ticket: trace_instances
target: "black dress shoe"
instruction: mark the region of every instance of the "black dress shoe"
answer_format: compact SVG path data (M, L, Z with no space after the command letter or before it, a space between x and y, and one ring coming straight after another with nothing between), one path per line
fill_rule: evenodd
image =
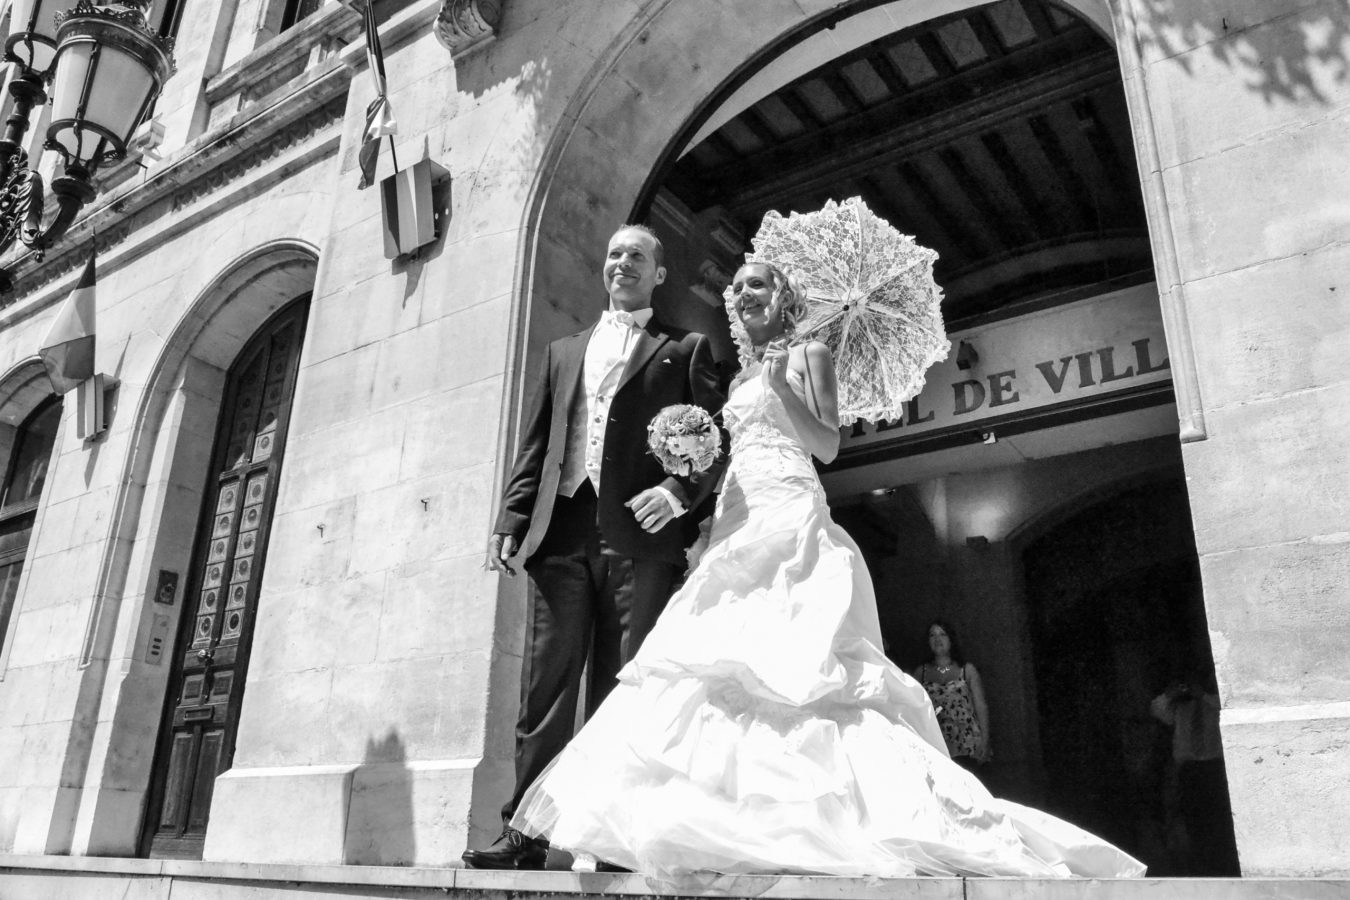
M507 827L493 844L483 850L466 850L462 857L466 867L474 869L509 870L544 870L549 846L546 840L528 837L516 829Z
M596 868L596 872L607 873L632 873L632 870L612 863L602 861L597 861Z

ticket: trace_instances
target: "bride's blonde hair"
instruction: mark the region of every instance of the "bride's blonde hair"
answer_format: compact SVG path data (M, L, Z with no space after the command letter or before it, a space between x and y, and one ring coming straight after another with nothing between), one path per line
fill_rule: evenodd
M767 260L749 258L737 271L752 265L764 266L772 275L785 337L790 345L796 343L797 327L809 310L806 287L800 277L794 272ZM732 286L728 285L724 292L724 299L732 336L737 346L740 364L743 369L752 362L757 361L762 348L756 347L740 319Z

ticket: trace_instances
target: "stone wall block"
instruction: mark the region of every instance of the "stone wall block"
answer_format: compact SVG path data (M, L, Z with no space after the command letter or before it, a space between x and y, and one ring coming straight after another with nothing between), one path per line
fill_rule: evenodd
M0 728L0 759L17 761L21 756L25 740L25 728L20 726L20 719L6 715ZM23 782L18 778L18 765L6 765L0 776L0 791L18 786L22 786ZM4 825L0 825L0 847L4 847L3 832ZM18 670L17 674L34 672L35 666L25 670ZM4 809L5 801L0 794L0 812ZM15 684L21 686L25 683L16 679ZM8 678L6 682L7 688L10 683Z
M76 846L72 849L81 855L115 857L127 857L136 855L139 835L139 826L146 794L143 789L126 790L90 787L82 791L76 828ZM155 736L151 735L151 747Z
M414 562L389 573L376 638L379 659L383 661L406 660L483 650L492 644L494 622L484 611L490 609L495 598L495 577L483 573L481 552L456 558Z
M450 203L450 214L442 223L442 241L446 249L473 239L519 231L535 170L544 149L544 138L535 126L536 113L527 99L512 95L494 96L489 101L465 111L439 129L441 151L436 161L448 170L450 182L442 194ZM505 257L514 260L518 250L513 242ZM482 266L484 277L493 277L492 266ZM505 264L508 276L514 272L513 264Z
M63 720L46 721L28 725L23 730L23 751L14 761L12 783L29 788L54 785L59 781L58 777L69 739L72 723L68 718Z
M415 51L419 47L423 49L421 72L403 67L402 59L417 57L417 52L399 53L396 61L386 58L386 72L399 74L389 80L391 104L396 113L399 134L395 136L397 153L401 166L405 167L423 158L425 137L439 126L455 118L458 114L462 99L458 92L446 87L454 82L449 74L453 64L449 56L434 42L423 41L409 46ZM388 138L381 145L382 163L389 167L382 168L377 178L393 172L392 158L388 156ZM369 78L359 79L362 85L371 85ZM433 61L440 63L434 68L426 64ZM435 50L440 50L439 60L435 60ZM362 110L369 103L368 99L362 101ZM364 115L360 125L364 128Z
M363 419L370 413L380 349L376 344L369 344L340 355L302 366L293 403L288 442L310 433Z
M281 476L281 493L277 499L277 511L290 511L328 505L345 497L386 486L397 478L400 453L406 418L405 410L395 407L367 417L357 425L342 425L318 433L290 434Z
M341 864L354 765L301 766L264 769L242 767L237 765L217 778L203 856L204 860L267 863ZM296 828L296 810L304 810L304 827Z
M464 851L468 824L468 801L472 787L473 767L462 762L397 762L362 764L354 775L346 835L345 861L354 865L449 865ZM401 746L396 732L392 731L376 742L398 750Z
M378 349L379 360L373 377L372 408L378 410L502 374L505 363L509 298L502 297L432 321L382 342Z
M288 671L273 675L267 672L250 672L238 730L234 763L235 767L272 766L338 760L331 752L335 737L331 732L329 705L336 674L330 667L319 667L298 671ZM212 827L216 808L213 804Z
M62 429L58 436L42 493L44 508L50 509L61 503L76 500L92 487L96 477L93 469L108 467L108 461L103 461L103 466L91 465L96 462L76 436L75 407L75 398L73 392L63 400ZM99 445L99 456L121 455L111 451L108 444ZM119 441L112 446L125 446L123 442Z
M35 596L30 589L19 597L9 626L13 633L7 665L12 668L49 663L59 660L69 660L78 655L91 601L86 598L75 598L68 595L43 593Z
M170 900L171 893L176 893L186 900L203 900L199 897L188 898L185 892L177 889L182 883L166 877L147 877L130 879L120 874L82 873L71 876L38 871L10 870L3 873L8 900L101 900L114 896L122 900ZM0 817L5 813L0 807Z
M1275 398L1283 394L1345 384L1350 378L1350 369L1343 362L1350 357L1350 282L1341 275L1350 268L1350 245L1342 244L1198 281L1187 287L1188 314L1194 333L1203 336L1194 347L1205 404L1212 408Z
M1246 42L1264 27L1283 30L1284 22L1273 24L1291 14L1314 15L1323 18L1340 7L1336 0L1282 0L1278 4L1263 0L1190 0L1184 3L1160 2L1153 0L1131 0L1130 4L1136 11L1144 59L1149 62L1180 56L1197 48L1225 58L1240 58L1247 62L1254 56L1251 45Z
M26 666L9 666L4 670L0 691L0 759L13 759L6 751L14 748L10 741L22 739L20 726L47 719L47 697L55 674L50 665L30 665ZM12 773L0 768L0 784L8 784Z
M411 302L414 297L420 314L419 322L424 323L471 308L485 301L510 297L519 249L520 231L512 229L501 233L480 235L453 243L445 243L434 258L427 261L415 278L408 273L406 286L400 286Z
M481 53L468 57L460 64L458 85L461 91L479 94L523 71L533 74L531 92L537 95L541 112L553 120L565 110L575 87L588 73L598 57L620 33L641 15L641 4L635 0L612 0L606 3L565 4L543 3L524 5L511 11L510 40L497 40ZM541 54L538 49L545 46L565 48L564 52ZM552 127L553 121L540 122L543 127Z
M617 185L631 185L634 190L645 181L650 169L665 146L669 125L624 92L600 91L594 102L613 106L610 115L624 119L632 128L628 144L583 126L576 128L569 139L577 149L568 153L556 168L550 187L550 204L546 207L545 220L569 222L569 236L595 263L597 273L602 265L609 236L632 216L632 203L636 198L626 190L615 189Z
M109 537L110 521L114 506L122 489L111 487L102 487L85 493L77 501L74 526L71 536L71 544L76 545L91 543L101 543Z
M535 294L529 298L530 337L532 342L538 334L540 343L531 347L525 358L529 362L542 363L541 354L533 352L555 338L577 332L593 323L607 306L602 270L608 236L596 236L593 225L579 222L576 231L584 234L585 241L563 243L549 235L538 240L534 263L536 270L549 272L553 280L535 288ZM574 202L564 201L566 205L574 208ZM579 213L572 212L580 220Z
M0 852L8 853L13 850L18 821L22 815L25 788L0 784ZM35 897L43 895L34 893ZM5 749L2 743L0 749Z
M322 590L305 588L279 592L265 590L259 601L249 672L263 677L273 677L288 673L366 663L376 658L378 632L386 579L385 572L361 577L338 581Z
M1327 18L1336 3L1311 4L1291 18L1301 26L1292 28L1286 19L1277 27L1260 27L1232 38L1192 49L1178 56L1154 62L1144 68L1151 100L1161 165L1166 168L1213 155L1284 132L1299 130L1316 120L1343 116L1350 94L1344 86L1341 69L1346 61L1334 48L1326 48L1327 58L1322 60L1302 46L1310 35L1329 30ZM1298 99L1275 94L1283 58L1291 56L1306 66L1307 84L1298 91ZM1334 15L1345 16L1344 7Z
M80 494L66 495L44 488L43 495L44 504L37 518L37 525L30 539L27 555L29 560L36 560L43 556L63 551L74 544L72 538L78 523ZM40 578L36 583L40 590L45 581ZM29 562L24 566L31 571L34 562ZM29 574L30 582L33 576Z
M1200 560L1211 641L1225 705L1239 707L1286 706L1343 701L1350 697L1350 658L1342 651L1350 637L1350 593L1350 536L1343 534L1332 539L1286 543L1228 553L1202 555Z
M1347 533L1346 511L1350 506L1350 428L1343 391L1330 387L1209 411L1207 420L1212 434L1208 441L1185 444L1185 458L1197 543L1200 554L1254 548L1273 543L1323 539Z
M1346 166L1340 148L1350 141L1350 114L1311 123L1295 131L1284 132L1164 172L1169 203L1186 213L1173 219L1182 278L1191 281L1344 242L1350 214L1342 199L1350 190L1350 167ZM1301 177L1272 179L1270 173L1295 172Z
M154 486L147 494L148 501L160 496L160 514L142 540L137 540L134 552L141 562L141 566L133 565L130 572L147 572L148 577L145 590L152 590L160 568L167 568L177 572L180 578L180 595L191 564L198 526L202 515L203 494L200 489L178 484ZM146 570L147 561L152 571Z
M305 340L305 362L309 366L370 345L389 336L416 326L420 320L420 296L407 296L404 279L381 272L347 287L342 287L314 301Z
M626 52L606 79L623 78L633 87L632 96L667 125L646 135L636 135L641 139L635 146L656 137L663 142L672 120L681 121L693 112L692 104L713 91L730 75L739 58L726 52L726 33L739 31L758 32L770 21L781 28L788 17L777 0L744 0L734 4L720 4L699 15L684 16L678 39L660 38L646 40L640 35L641 52ZM631 137L620 129L620 147ZM607 129L618 123L606 121Z
M301 586L310 587L340 583L348 578L354 531L356 496L352 494L329 503L274 514L264 574L263 590L285 592Z
M356 190L357 174L354 170L346 175L350 180L338 184L348 190L347 202L334 205L333 216L322 252L315 290L316 296L322 297L388 271L388 261L381 263L382 255L373 260L373 249L383 247L381 202L378 187ZM386 152L384 162L385 168L377 172L377 180L390 172Z
M160 716L167 688L170 654L166 653L161 664L156 666L133 661L118 690L108 692L95 736L99 749L92 758L103 760L99 787L121 794L128 793L137 794L146 791L152 762L152 751L159 736Z
M398 471L399 480L406 480L495 462L495 442L487 436L494 435L499 424L502 382L500 377L491 377L443 394L414 401L406 406L407 419Z
M378 571L407 562L437 560L481 551L490 525L489 518L493 504L492 465L486 465L418 479L380 490L365 492L358 497L350 571L354 573Z
M96 588L100 569L106 549L102 541L75 545L53 552L30 556L25 563L25 571L20 586L21 593L14 609L34 610L71 602L93 594ZM82 631L83 622L73 630Z
M7 695L13 692L24 691L23 697L6 697L0 732L13 732L20 743L23 739L24 728L29 725L69 720L78 688L78 679L71 676L73 668L69 660L59 660L54 662L36 663L23 666L8 665L6 673L5 688L0 694ZM8 782L8 778L0 775L0 783Z
M315 291L318 296L341 289L370 277L378 268L372 269L372 257L364 250L382 246L382 217L380 195L376 185L358 191L359 173L356 167L359 143L353 143L350 170L344 167L333 179L333 189L343 193L344 202L332 204L331 217L327 224ZM375 176L377 185L380 179L393 172L386 142L381 148L381 155ZM359 116L363 128L365 106Z
M486 683L489 651L343 667L335 672L327 717L331 731L325 758L362 760L370 756L370 741L395 733L408 760L476 759L482 752L486 701L480 687Z
M181 423L180 427L213 435L218 414L213 408L218 406L226 381L225 370L190 353L184 357L179 370L173 374L177 380L172 387L173 394L167 402L165 416L178 415Z
M1350 846L1329 837L1350 807L1350 719L1335 715L1302 720L1224 721L1222 728L1237 842L1244 880L1265 875L1339 877L1350 875ZM1334 891L1344 889L1325 884Z

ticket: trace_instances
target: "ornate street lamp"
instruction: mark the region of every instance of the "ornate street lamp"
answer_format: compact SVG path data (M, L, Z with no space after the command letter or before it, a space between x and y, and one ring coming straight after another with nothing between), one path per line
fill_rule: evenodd
M173 69L171 40L159 37L148 26L140 0L122 0L117 5L101 6L87 0L15 0L4 58L20 68L9 87L15 103L0 142L0 255L9 249L16 237L39 254L61 237L84 205L97 195L90 178L100 163L124 158L128 144ZM32 109L47 101L46 84L51 83L52 116L44 148L59 152L65 171L50 184L59 209L50 224L43 226L44 186L39 174L30 170L23 142Z

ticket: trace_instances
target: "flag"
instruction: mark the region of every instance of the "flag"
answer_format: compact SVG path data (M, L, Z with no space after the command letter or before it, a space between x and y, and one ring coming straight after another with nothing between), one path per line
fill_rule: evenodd
M38 352L54 391L63 395L95 375L95 257L92 248L85 268L75 288L63 304Z
M436 239L437 234L433 202L433 183L448 173L429 159L423 159L380 181L385 253L386 258L392 259L409 254Z
M375 83L376 96L367 108L363 141L358 157L361 176L358 188L363 189L373 184L378 157L380 139L397 133L397 127L387 95L387 87L383 57L373 7L375 0L366 0L364 15L367 61Z

